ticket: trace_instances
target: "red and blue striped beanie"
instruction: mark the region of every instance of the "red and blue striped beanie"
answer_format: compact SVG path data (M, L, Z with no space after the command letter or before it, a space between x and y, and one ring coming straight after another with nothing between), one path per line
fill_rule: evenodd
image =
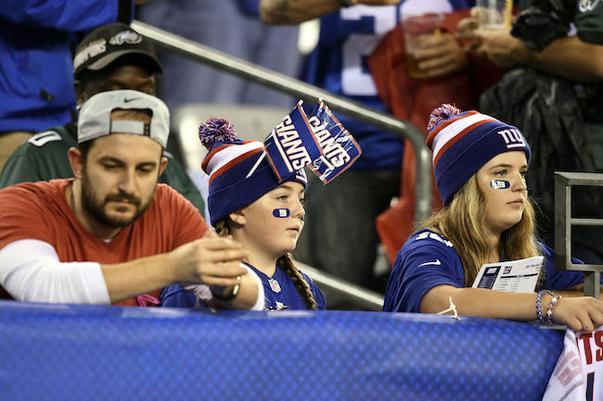
M433 165L436 185L445 205L449 205L455 193L484 165L491 159L499 154L512 151L524 151L529 164L531 156L531 151L529 145L519 130L515 127L500 121L490 116L472 110L464 112L449 104L444 104L432 112L428 126L427 146L433 153Z
M225 219L230 213L245 207L249 205L284 182L289 181L299 182L305 187L307 183L307 178L304 171L300 170L279 181L277 177L265 156L263 142L252 140L245 141L237 137L230 122L221 118L211 118L199 127L199 137L202 143L209 151L202 163L202 168L209 176L209 189L208 204L211 224L215 226L217 222Z

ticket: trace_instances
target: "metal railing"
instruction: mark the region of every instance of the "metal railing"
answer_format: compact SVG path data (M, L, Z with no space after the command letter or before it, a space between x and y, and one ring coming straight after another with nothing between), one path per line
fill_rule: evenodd
M585 277L584 286L584 294L588 296L592 296L598 299L600 295L600 278L603 271L603 265L579 264L572 263L571 258L571 230L572 226L603 226L603 219L597 218L573 218L571 214L572 206L572 195L571 197L572 186L590 186L603 187L603 174L597 173L563 172L555 172L555 214L554 218L555 226L555 265L558 269L562 269L580 271L584 272Z
M428 217L431 211L431 156L424 142L425 136L413 125L372 109L343 97L335 95L318 87L303 82L280 73L251 63L139 21L133 21L131 27L160 46L228 73L243 77L267 87L307 100L316 102L320 97L333 109L397 134L410 140L414 148L416 156L416 193L415 220L419 221ZM383 297L379 294L345 281L309 266L297 262L308 275L322 287L343 295L357 305L369 310L382 310Z
M368 290L354 284L333 276L315 268L295 260L296 265L302 269L304 273L308 274L323 290L329 290L336 293L345 295L347 299L353 301L354 305L367 310L381 311L383 307L384 299L382 295L376 292Z

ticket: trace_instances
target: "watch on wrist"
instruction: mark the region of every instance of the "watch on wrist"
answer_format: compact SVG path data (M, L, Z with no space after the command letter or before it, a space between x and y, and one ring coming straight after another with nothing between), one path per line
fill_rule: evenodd
M230 301L236 298L240 289L240 283L237 283L233 288L232 286L232 291L229 292L225 290L231 287L215 286L213 285L209 287L213 297L221 301Z

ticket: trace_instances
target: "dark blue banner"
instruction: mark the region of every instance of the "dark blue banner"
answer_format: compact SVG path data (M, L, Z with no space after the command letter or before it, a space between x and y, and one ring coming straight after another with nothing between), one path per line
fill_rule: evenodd
M363 401L424 400L540 400L563 345L563 333L524 323L490 319L466 318L457 321L445 316L369 312L305 311L261 312L202 312L161 308L130 308L103 306L56 306L0 301L0 400L20 401L195 400L283 400L316 401L359 400Z
M361 148L352 136L324 103L320 100L309 119L314 135L320 144L322 156L313 160L312 168L314 172L324 184L327 184L353 165L356 160L361 154Z
M278 178L281 180L291 176L297 171L302 169L313 161L321 156L321 149L314 136L306 115L301 106L302 102L300 101L291 112L271 133L264 142L267 158Z

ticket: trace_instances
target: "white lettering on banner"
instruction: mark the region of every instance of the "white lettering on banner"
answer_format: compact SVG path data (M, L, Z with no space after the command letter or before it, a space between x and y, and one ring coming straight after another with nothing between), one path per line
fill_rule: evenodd
M507 148L513 148L526 147L525 141L520 131L516 129L506 129L498 132L498 134L502 136L504 140L507 145Z
M320 119L313 115L309 120L310 125L312 126L315 133L315 136L318 140L320 145L323 150L323 159L330 167L328 168L339 167L350 161L350 157L344 148L340 145L326 128L326 123L321 124Z
M296 130L294 125L289 116L287 116L276 128L276 134L287 156L287 159L291 162L291 167L290 171L299 170L303 168L312 161L308 152L304 146L299 134Z

